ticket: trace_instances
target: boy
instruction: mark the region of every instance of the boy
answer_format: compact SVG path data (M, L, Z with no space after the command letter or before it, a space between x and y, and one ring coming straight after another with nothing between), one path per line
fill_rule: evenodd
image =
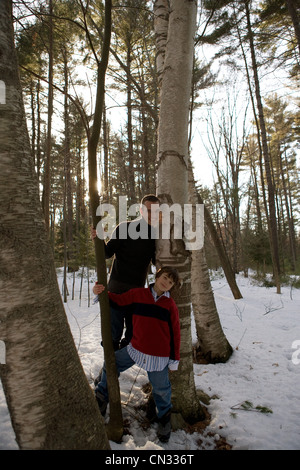
M146 288L134 288L122 294L116 294L109 292L110 303L116 308L124 309L125 306L132 315L133 332L131 341L128 346L115 352L116 362L118 373L126 370L136 364L147 371L152 388L153 397L156 405L159 424L157 435L162 442L168 442L171 431L171 386L168 375L168 370L177 370L179 362L180 338L180 330L178 310L176 305L169 292L172 288L180 285L177 271L169 267L163 267L156 274L155 283ZM104 364L101 380L97 385L95 391L96 398L102 415L105 415L108 402L108 397L105 366ZM95 294L99 294L104 290L104 286L96 284L93 289Z

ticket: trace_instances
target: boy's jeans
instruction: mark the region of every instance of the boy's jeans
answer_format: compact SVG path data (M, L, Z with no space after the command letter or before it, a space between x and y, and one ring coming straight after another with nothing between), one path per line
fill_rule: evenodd
M152 393L157 409L157 415L159 419L168 412L167 411L171 408L171 386L168 374L168 365L161 371L157 371L147 372L149 380L152 386ZM126 346L122 349L115 351L116 363L118 375L122 372L133 366L135 363L128 354ZM107 402L109 402L107 386L105 362L104 364L101 379L96 388L104 397Z

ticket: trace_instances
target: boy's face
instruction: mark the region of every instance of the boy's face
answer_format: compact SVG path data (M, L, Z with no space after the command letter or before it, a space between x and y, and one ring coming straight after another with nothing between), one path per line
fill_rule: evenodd
M156 287L162 292L164 292L168 291L174 286L174 282L171 278L167 273L163 273L158 277L156 278L155 283Z

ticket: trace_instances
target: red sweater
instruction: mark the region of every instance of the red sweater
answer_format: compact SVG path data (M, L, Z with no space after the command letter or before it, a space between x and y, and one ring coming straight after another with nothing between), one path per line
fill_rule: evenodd
M167 357L171 359L180 360L180 329L178 309L174 301L171 297L162 296L155 302L150 287L148 288L134 288L122 294L109 293L110 302L117 308L117 306L127 307L128 313L132 314L133 334L131 341L132 346L139 351L152 356Z

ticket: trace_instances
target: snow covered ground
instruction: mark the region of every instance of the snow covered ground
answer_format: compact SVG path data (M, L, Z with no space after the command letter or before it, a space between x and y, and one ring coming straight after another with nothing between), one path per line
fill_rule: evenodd
M217 442L224 438L233 450L300 450L300 290L282 286L282 294L276 294L275 288L260 287L253 279L238 276L237 281L243 296L241 300L234 300L225 278L215 275L212 284L220 318L226 336L235 351L226 364L194 365L194 370L196 387L212 397L207 408L211 416L210 424L202 431L189 433L182 430L172 433L169 443L161 444L156 437L156 424L145 426L144 414L136 412L136 406L143 403L145 396L142 390L142 385L148 382L146 373L135 366L122 374L120 378L121 397L128 430L121 444L111 443L112 450L175 450L179 451L212 450L217 447ZM74 301L71 299L72 285L72 275L69 275L69 298L65 308L84 369L91 385L103 363L103 352L100 344L101 336L98 304L88 306L88 281L84 279L81 301L79 298L80 280L79 272L76 276ZM17 448L1 384L0 385L0 449L13 450ZM91 292L95 277L91 275L89 284ZM57 273L61 285L61 272ZM195 330L193 324L193 336L195 340Z

